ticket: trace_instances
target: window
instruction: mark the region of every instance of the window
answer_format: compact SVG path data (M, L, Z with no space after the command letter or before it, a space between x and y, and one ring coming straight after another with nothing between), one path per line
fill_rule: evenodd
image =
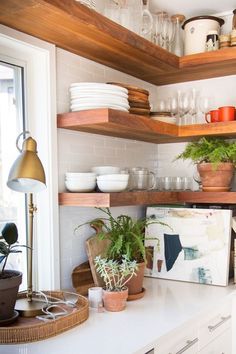
M26 214L26 202L24 194L12 192L6 185L9 171L17 156L17 150L15 145L16 137L24 128L25 122L24 118L23 85L23 68L19 66L13 65L0 61L0 232L7 222L13 222L17 225L19 234L19 240L20 244L25 244L27 235ZM22 254L10 256L7 264L8 268L12 268L17 269L23 272L23 281L20 289L25 289L27 280L26 275L26 252L24 249Z
M37 148L39 157L43 164L45 170L47 189L39 193L34 193L33 200L37 207L37 212L34 219L34 245L33 254L34 268L33 273L34 289L56 289L60 288L60 269L58 223L58 197L57 174L57 140L56 117L55 73L56 64L55 61L55 46L2 25L0 25L0 59L6 63L10 63L22 66L24 68L25 116L25 127L37 142ZM18 134L14 133L13 151L17 154L18 152L15 146L15 140ZM15 198L22 197L21 193L13 192Z

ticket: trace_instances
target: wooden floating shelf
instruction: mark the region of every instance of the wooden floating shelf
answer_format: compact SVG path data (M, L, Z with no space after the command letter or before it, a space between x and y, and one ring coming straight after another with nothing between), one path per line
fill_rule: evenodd
M138 78L156 85L161 85L236 74L236 48L230 48L213 52L190 55L180 58L152 43L103 16L95 11L73 0L6 0L0 2L0 23L54 44L59 47Z
M172 191L168 192L156 191L152 191L125 192L115 193L59 193L59 205L64 206L96 207L113 207L120 206L143 205L162 204L197 203L236 204L236 192L196 192L188 191L180 192Z
M92 133L101 135L105 135L154 143L169 143L195 140L203 136L225 136L228 138L236 138L236 121L205 124L201 124L185 126L179 126L158 121L155 121L147 117L130 114L129 113L105 108L107 109L100 109L58 114L58 119L57 123L59 128Z

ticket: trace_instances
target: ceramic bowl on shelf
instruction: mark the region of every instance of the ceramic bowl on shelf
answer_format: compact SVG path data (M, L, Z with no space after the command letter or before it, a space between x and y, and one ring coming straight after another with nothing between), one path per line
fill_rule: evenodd
M65 183L66 189L71 192L90 192L94 190L96 185L96 174L94 173L87 173L79 172L81 173L68 172L67 174L66 172Z
M129 175L127 174L113 174L111 175L98 176L97 179L97 185L100 191L105 192L120 192L126 190L128 186Z
M120 172L120 168L115 166L95 166L91 168L92 172L96 174L97 176L101 175L118 174Z

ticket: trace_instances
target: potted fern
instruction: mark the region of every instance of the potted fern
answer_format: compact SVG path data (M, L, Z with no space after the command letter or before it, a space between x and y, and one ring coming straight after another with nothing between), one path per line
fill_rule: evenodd
M18 236L17 226L13 223L7 223L4 227L2 231L2 235L0 243L0 263L1 267L0 274L0 324L5 324L13 322L18 316L18 314L14 309L15 304L19 287L22 281L22 273L18 271L14 270L10 270L6 269L7 262L9 255L13 253L17 253L21 252L18 248L23 246L17 244Z
M137 269L137 265L136 261L130 261L126 255L122 256L122 257L120 262L110 259L100 257L102 256L97 256L94 260L95 267L100 276L104 280L105 286L103 290L103 298L104 306L106 310L115 312L124 310L126 306L126 301L128 297L128 289L126 285L130 279L134 276Z
M136 275L131 278L126 285L129 290L129 295L141 294L143 290L143 285L144 273L147 255L145 245L145 229L148 225L162 222L145 217L137 220L127 215L120 215L117 217L113 217L109 208L96 208L105 213L106 217L93 220L89 224L96 229L98 237L102 240L108 240L108 246L105 253L107 258L113 260L120 262L123 259L124 255L131 261L136 261L137 265ZM148 239L155 239L159 245L159 239L156 237L148 237Z
M212 137L202 137L199 141L187 143L185 150L182 153L178 155L176 159L184 159L182 160L190 159L197 164L197 169L201 178L202 186L202 191L229 191L234 172L236 161L236 142L228 141L220 138Z

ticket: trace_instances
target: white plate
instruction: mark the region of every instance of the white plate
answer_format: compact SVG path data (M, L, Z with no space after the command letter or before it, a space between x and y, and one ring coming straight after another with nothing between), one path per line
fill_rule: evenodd
M82 83L72 83L70 86L70 91L72 91L76 89L85 89L87 88L88 90L92 88L93 89L97 89L97 90L101 89L106 90L114 90L116 91L128 93L128 90L125 88L118 86L110 84L98 83L84 82Z
M128 94L121 92L110 90L109 91L105 90L96 90L90 89L92 90L79 90L75 92L71 92L70 95L71 98L90 97L120 97L128 99Z
M102 97L98 97L94 98L86 98L72 99L71 102L71 106L83 104L87 104L89 105L90 103L95 104L112 104L123 106L126 108L129 108L129 104L127 99L125 99L117 97L110 98Z
M128 109L125 108L117 105L108 105L100 104L102 105L96 104L95 105L91 105L75 106L71 107L71 111L75 111L88 110L92 109L107 108L115 109L117 110L124 111L128 112Z

